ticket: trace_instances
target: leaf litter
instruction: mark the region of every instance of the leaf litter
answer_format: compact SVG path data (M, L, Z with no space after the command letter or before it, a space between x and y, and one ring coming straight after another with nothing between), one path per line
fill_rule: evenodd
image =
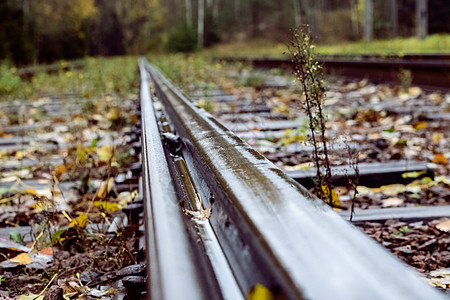
M43 299L46 294L54 294L64 298L75 297L109 297L118 291L113 289L111 283L86 286L102 276L136 263L140 249L135 247L138 237L134 229L127 226L116 226L114 232L108 233L112 221L126 205L138 198L137 183L133 176L127 175L137 156L130 137L134 136L133 127L138 123L137 100L134 96L128 100L113 96L105 96L100 99L73 98L67 99L41 99L0 103L0 114L3 118L0 138L0 298L33 299ZM56 112L48 110L50 104L61 107ZM115 180L120 177L120 183Z

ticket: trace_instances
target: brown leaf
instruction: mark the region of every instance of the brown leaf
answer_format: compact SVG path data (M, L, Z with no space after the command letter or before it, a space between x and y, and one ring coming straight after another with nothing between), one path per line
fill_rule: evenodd
M448 220L443 222L442 222L436 225L436 228L444 232L450 232L450 220Z
M441 153L440 154L436 154L433 159L432 161L433 163L442 164L446 164L448 163L448 159Z

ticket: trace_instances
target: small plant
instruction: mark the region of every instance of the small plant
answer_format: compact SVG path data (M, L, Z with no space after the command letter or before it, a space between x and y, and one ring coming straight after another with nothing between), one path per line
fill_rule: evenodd
M400 82L401 91L406 93L411 86L413 78L412 72L409 70L405 69L401 69L397 75Z
M19 91L22 87L22 82L19 76L17 74L16 76L15 68L9 69L5 67L0 67L0 96L14 94L14 93Z
M349 162L349 166L354 170L355 174L354 178L350 179L349 177L349 185L353 191L353 195L351 201L350 213L350 217L349 221L351 222L353 218L356 199L358 195L358 191L357 189L359 182L359 178L360 178L358 161L359 157L359 151L353 151L350 145L346 140L345 145L348 154Z
M308 117L310 134L309 139L313 147L313 158L317 171L316 176L315 191L316 195L324 201L328 202L331 206L335 206L335 201L337 197L333 195L331 180L331 171L328 153L328 145L326 134L326 117L323 110L325 93L322 68L315 58L314 49L311 39L308 25L291 30L288 48L292 56L292 60L295 66L295 75L303 90L304 101L302 103L302 107Z
M265 82L265 78L262 74L255 71L251 71L244 79L242 83L242 86L255 87L259 87L263 86Z

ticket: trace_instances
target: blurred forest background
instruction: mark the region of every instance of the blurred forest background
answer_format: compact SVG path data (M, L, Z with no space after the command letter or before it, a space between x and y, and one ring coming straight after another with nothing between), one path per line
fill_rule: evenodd
M0 0L0 61L21 65L50 62L60 59L71 59L88 56L106 56L145 53L152 50L187 51L220 42L243 41L254 39L267 39L284 42L289 29L304 23L310 24L313 35L317 37L319 43L331 43L360 40L364 35L364 7L368 0L133 0ZM415 36L416 6L421 0L369 0L373 3L372 24L373 39ZM428 33L450 33L450 7L449 0L428 0Z

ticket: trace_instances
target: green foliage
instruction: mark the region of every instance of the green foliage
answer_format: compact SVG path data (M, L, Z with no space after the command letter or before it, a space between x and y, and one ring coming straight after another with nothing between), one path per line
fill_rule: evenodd
M10 69L4 66L5 67L0 67L0 96L5 96L10 95L16 93L18 93L22 87L22 82L19 76L15 73L15 69L14 68Z
M17 231L13 229L9 234L9 238L10 240L15 242L21 245L23 245L25 244L24 241L22 237Z
M174 29L170 34L168 38L167 45L166 47L168 51L173 52L190 52L194 51L197 47L197 34L195 30L191 28L185 26L181 26Z
M402 56L409 53L449 53L450 45L450 34L434 34L421 41L415 38L399 38L393 39L377 40L370 42L350 42L342 41L332 44L316 44L316 51L322 55L349 54L374 54L397 55ZM286 45L272 41L259 39L242 42L236 42L218 45L202 51L203 55L216 56L255 57L287 58L286 51Z
M2 99L28 97L38 97L42 95L65 93L70 93L75 95L89 98L95 95L99 96L103 94L118 93L122 94L137 93L138 84L137 57L129 56L125 57L103 58L89 58L69 63L65 61L60 61L61 68L58 72L47 73L44 68L34 74L31 79L31 82L26 84L14 73L14 69L1 68L0 77L0 96L4 96ZM89 111L90 107L83 107L84 111Z
M243 79L241 83L242 86L257 87L264 85L265 81L265 77L262 73L252 70L247 76L243 77Z
M429 36L424 40L419 40L415 38L400 38L381 40L377 40L370 42L362 42L344 43L328 45L321 45L316 48L322 54L381 54L392 55L392 54L401 56L410 53L448 53L450 45L450 34L435 34Z

